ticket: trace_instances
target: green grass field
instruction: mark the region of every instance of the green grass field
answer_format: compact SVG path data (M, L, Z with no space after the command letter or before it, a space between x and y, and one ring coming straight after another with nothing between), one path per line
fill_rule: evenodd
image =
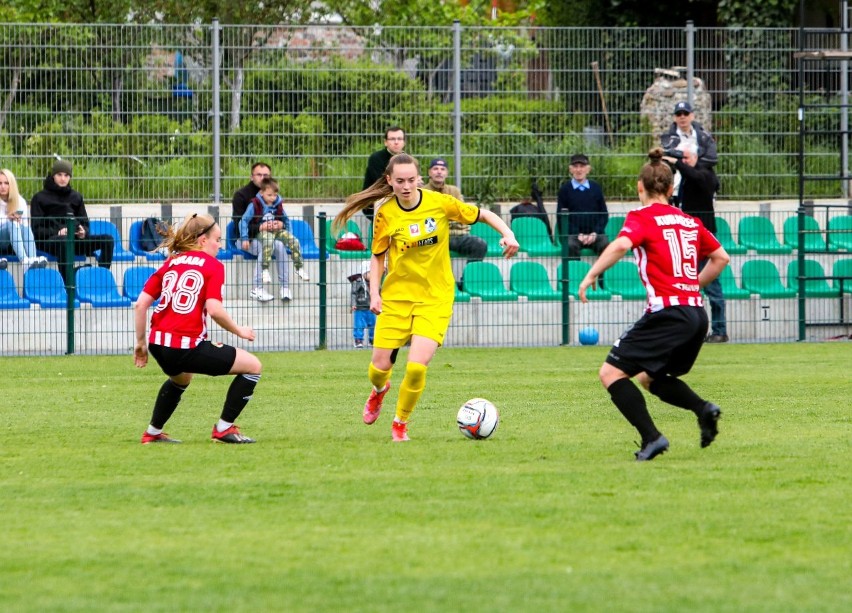
M166 430L184 445L139 445L162 375L154 363L140 372L128 357L5 358L0 507L6 528L0 566L0 608L4 611L781 611L852 611L852 525L850 521L852 446L852 343L812 344L707 346L687 382L724 409L718 440L702 451L694 416L650 398L648 407L671 442L670 452L646 464L633 461L635 434L610 402L596 375L606 347L439 351L429 371L427 388L410 426L411 443L390 443L390 424L401 368L381 419L369 428L361 423L368 352L263 353L265 374L239 424L257 445L219 446L208 439L230 379L196 378ZM459 435L454 422L458 406L475 395L491 399L501 410L501 426L489 441L470 441Z

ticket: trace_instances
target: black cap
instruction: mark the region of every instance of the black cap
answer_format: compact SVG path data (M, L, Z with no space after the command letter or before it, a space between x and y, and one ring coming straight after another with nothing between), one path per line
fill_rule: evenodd
M570 159L570 165L581 164L586 165L590 165L589 158L584 154L573 154Z
M445 168L447 168L447 164L445 160L442 158L434 158L436 159L432 159L429 165L429 169L436 166L441 166Z
M674 108L673 114L677 114L678 112L682 112L693 113L693 108L688 102L682 101L676 104Z

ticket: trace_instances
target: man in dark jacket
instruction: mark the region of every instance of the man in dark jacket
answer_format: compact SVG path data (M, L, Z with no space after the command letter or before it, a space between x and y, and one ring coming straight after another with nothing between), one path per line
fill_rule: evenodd
M404 130L397 126L391 126L385 131L384 148L373 153L369 156L362 189L366 189L384 175L388 163L393 156L403 152L405 145L405 140L406 136ZM363 210L364 215L372 222L373 216L373 206L371 205Z
M673 112L674 120L668 131L661 135L660 140L662 147L668 156L680 158L684 149L692 143L699 159L706 164L713 166L718 162L717 146L711 133L695 120L693 109L690 103L682 101L676 104Z
M257 196L259 191L261 182L265 179L271 177L271 171L270 166L263 162L256 162L251 169L251 177L249 183L238 190L234 192L232 200L232 218L237 228L251 200Z
M99 266L110 269L114 247L114 238L108 234L96 235L89 235L89 218L81 194L70 187L72 164L63 160L57 160L53 165L51 172L44 181L44 189L34 195L30 203L31 207L32 226L38 248L58 258L60 271L66 272L66 244L68 240L68 219L74 217L73 251L75 255L93 256L98 251L97 259ZM73 279L66 278L66 282L72 283Z
M680 173L682 178L677 198L680 208L685 212L701 220L705 227L715 235L717 231L714 207L715 195L718 188L718 179L711 164L700 159L694 148L688 147L684 150L682 159L667 158ZM711 310L711 334L707 337L706 342L713 343L727 342L729 340L726 327L726 306L720 282L717 278L703 289L710 304ZM705 262L700 262L699 269L703 268Z
M609 216L602 188L597 182L587 179L591 168L588 157L583 154L575 154L570 159L569 170L573 179L562 184L557 195L557 217L560 224L564 223L564 212L568 212L567 229L560 226L560 235L567 234L569 257L578 259L583 248L591 249L599 256L608 245L609 241L605 231Z

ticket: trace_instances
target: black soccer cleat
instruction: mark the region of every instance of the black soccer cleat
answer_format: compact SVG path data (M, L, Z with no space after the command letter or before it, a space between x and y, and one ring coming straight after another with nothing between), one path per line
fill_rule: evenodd
M644 442L640 450L635 453L636 461L647 461L651 460L658 455L665 453L669 447L669 442L664 435L660 435L656 440L648 442Z
M721 408L712 403L707 402L698 417L698 423L701 434L701 447L704 448L709 446L715 439L718 433L718 421L721 415Z
M234 424L223 432L219 432L214 425L211 437L214 442L217 442L233 444L246 444L255 443L256 441L242 434L236 424Z

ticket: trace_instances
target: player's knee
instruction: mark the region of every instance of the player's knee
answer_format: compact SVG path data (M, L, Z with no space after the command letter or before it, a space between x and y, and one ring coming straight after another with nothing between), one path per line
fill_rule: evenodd
M643 388L653 393L654 393L651 387L655 380L652 376L647 373L643 372L637 375L637 380Z
M413 389L420 389L425 386L426 375L428 367L426 365L415 362L408 362L406 366L406 373L405 377L409 385Z

